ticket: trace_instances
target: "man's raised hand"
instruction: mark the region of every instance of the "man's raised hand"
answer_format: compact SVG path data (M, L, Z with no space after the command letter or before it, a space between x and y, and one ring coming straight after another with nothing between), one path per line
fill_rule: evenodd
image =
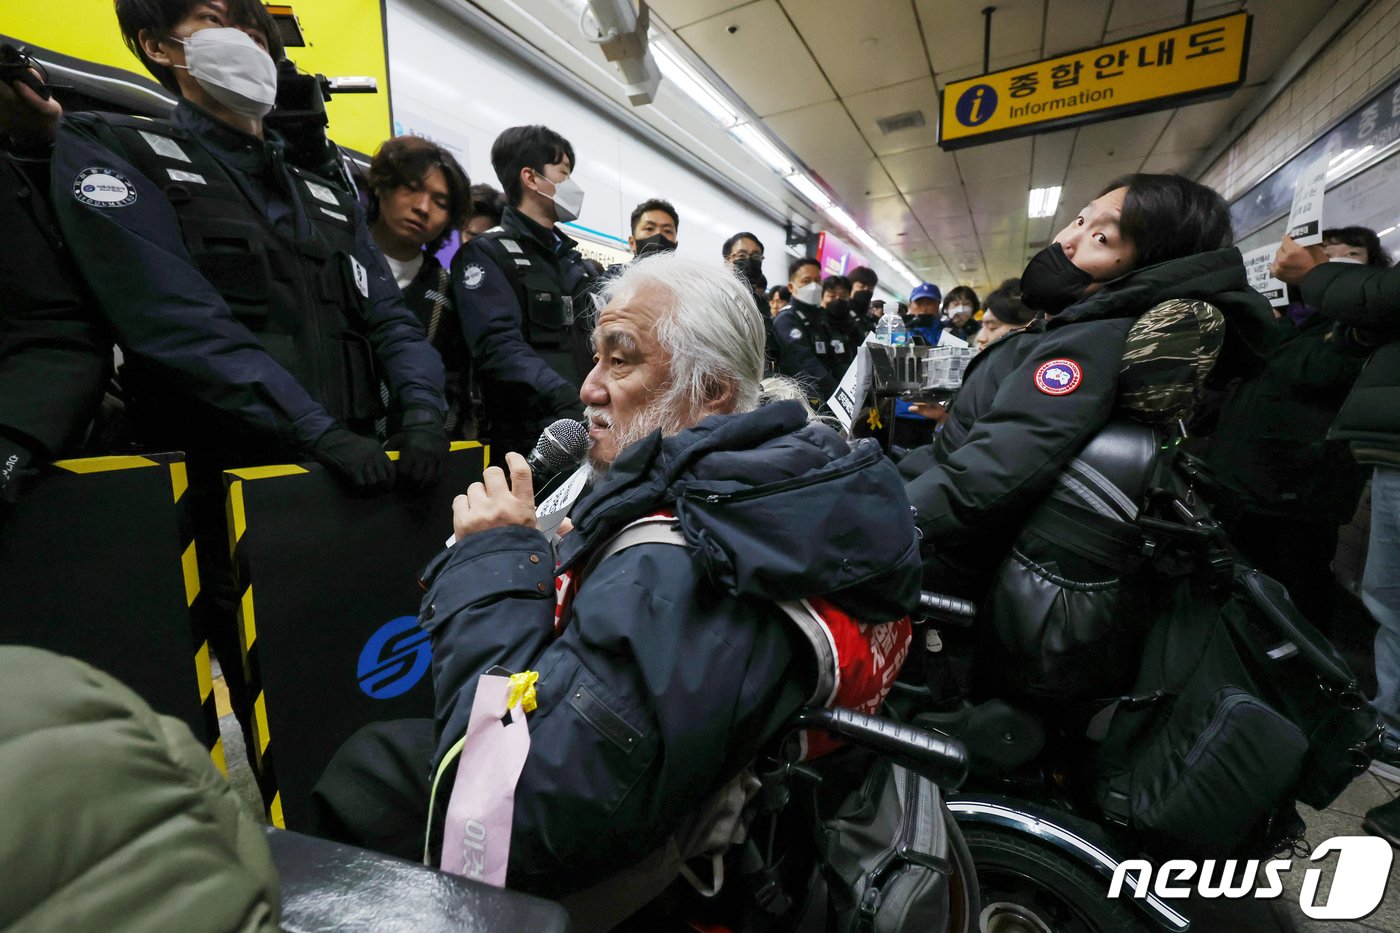
M509 471L509 483L505 472L496 466L490 467L483 473L482 481L471 485L466 494L457 496L453 502L453 518L454 532L458 540L468 535L495 528L516 525L534 528L536 524L534 493L531 471L524 457L512 451L506 455L506 465Z

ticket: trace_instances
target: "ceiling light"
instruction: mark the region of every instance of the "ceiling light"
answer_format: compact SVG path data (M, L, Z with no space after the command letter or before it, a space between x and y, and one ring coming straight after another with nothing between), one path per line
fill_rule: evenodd
M1331 165L1326 174L1327 180L1341 175L1357 165L1374 149L1374 145L1367 145L1341 161L1332 160ZM1347 150L1343 155L1352 151Z
M1028 217L1033 218L1042 218L1053 217L1056 211L1061 191L1060 185L1041 188L1032 188L1029 193Z
M654 38L650 41L649 46L664 77L683 93L707 112L724 127L734 126L738 121L737 111L725 100L724 96L696 71L681 59L666 41Z
M1396 230L1398 226L1391 226L1381 231L1376 235L1379 237L1383 237L1388 235Z
M768 137L762 130L751 122L730 129L731 134L762 161L780 174L787 176L795 171L792 162Z
M831 199L809 178L798 171L786 176L786 181L799 191L810 202L819 209L824 210L832 206Z
M832 206L825 209L824 214L838 225L852 232L860 230L859 226L844 209L836 206Z

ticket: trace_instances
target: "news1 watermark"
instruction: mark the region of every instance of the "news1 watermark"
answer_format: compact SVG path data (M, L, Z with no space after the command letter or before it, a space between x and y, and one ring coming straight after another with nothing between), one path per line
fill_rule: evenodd
M1163 899L1183 899L1198 893L1201 898L1276 898L1286 890L1281 876L1293 870L1294 859L1204 860L1171 859L1155 867L1147 860L1133 859L1120 862L1114 872L1107 897L1119 898L1127 887L1130 896L1141 899L1151 894ZM1323 920L1360 920L1376 910L1385 894L1393 856L1392 848L1386 840L1371 836L1340 836L1327 839L1313 850L1308 860L1316 863L1334 852L1339 853L1325 905L1316 903L1324 869L1316 867L1306 868L1300 894L1299 907L1308 918Z

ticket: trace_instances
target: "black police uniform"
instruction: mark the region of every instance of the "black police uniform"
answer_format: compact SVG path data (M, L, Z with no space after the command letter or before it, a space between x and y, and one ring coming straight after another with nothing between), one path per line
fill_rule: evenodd
M471 392L472 364L461 329L456 299L449 272L434 255L425 251L423 261L413 278L402 290L405 305L412 311L424 329L429 343L441 357L446 371L445 390L447 409L444 426L450 439L469 439L475 437L474 413Z
M106 339L90 295L86 292L57 231L47 198L49 165L47 153L32 160L0 152L0 230L6 231L7 245L0 253L0 507L17 496L20 476L32 466L73 452L97 410L111 357L111 341Z
M124 386L131 397L135 426L148 446L188 453L191 504L203 587L212 600L208 629L212 646L225 665L238 665L239 654L220 469L306 459L326 432L347 428L367 435L383 410L378 385L384 380L401 408L443 412L443 366L391 278L353 195L287 163L284 145L274 132L265 141L231 128L188 101L181 101L168 121L103 114L73 114L60 123L53 159L54 207L77 264L124 351ZM246 729L249 699L237 677L230 679L231 697Z
M834 393L845 370L841 363L847 356L846 335L831 329L824 309L794 300L774 318L773 327L781 347L780 362L783 373L803 382L814 396L823 402Z
M305 458L325 431L340 425L368 434L382 409L377 385L382 377L401 406L444 410L442 363L400 297L352 195L287 163L283 144L272 132L265 141L233 129L187 101L180 102L169 121L95 114L72 114L59 128L53 167L55 208L78 264L125 352L128 388L147 444L186 450L192 460L223 468Z
M575 242L556 228L545 228L510 206L503 213L501 226L469 241L456 255L452 264L452 281L460 313L462 329L475 362L482 395L482 434L490 440L497 461L509 450L529 451L542 429L557 418L582 416L579 389L593 363L587 323L592 313L591 291L598 277L596 266L579 255Z

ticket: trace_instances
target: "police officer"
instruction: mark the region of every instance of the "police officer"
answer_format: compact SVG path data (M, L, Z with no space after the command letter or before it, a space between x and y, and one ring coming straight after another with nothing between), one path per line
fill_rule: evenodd
M472 239L456 254L451 269L465 337L476 363L483 403L482 434L492 443L494 459L511 450L528 452L542 429L557 418L582 416L578 387L593 364L587 322L592 310L589 295L599 270L579 254L575 242L555 225L578 218L584 193L571 176L575 163L573 147L561 135L541 125L508 128L492 144L492 165L509 201L499 227Z
M7 232L8 244L0 253L0 521L18 497L23 477L39 464L74 452L100 401L110 351L90 296L82 286L56 230L47 196L49 161L54 130L63 111L57 100L50 97L36 69L20 80L0 82L0 228Z
M201 579L221 611L210 627L210 640L228 670L239 664L219 471L227 468L316 458L359 493L382 492L395 481L395 467L372 429L381 412L380 375L404 414L389 447L400 451L400 482L423 487L435 481L449 450L443 427L443 366L403 301L374 245L354 194L288 163L284 142L262 124L276 97L276 62L283 55L275 24L258 0L174 3L116 0L117 16L125 41L163 85L182 98L168 121L85 113L68 117L58 130L53 169L55 210L80 269L122 346L136 429L149 448L186 451ZM236 707L247 722L239 678L229 678Z
M852 281L844 275L830 275L822 280L822 307L826 314L827 324L832 336L831 348L836 361L836 367L833 372L839 380L855 357L856 349L864 338L866 331L862 328L861 315L851 303Z
M368 168L370 229L408 306L425 330L429 342L442 358L447 372L445 391L448 404L445 427L450 438L467 439L475 436L470 388L471 360L464 342L449 274L436 257L453 230L464 226L472 208L470 181L453 155L438 144L420 137L404 135L383 142Z
M79 265L126 354L127 384L145 443L188 452L193 467L207 470L315 457L360 491L385 490L394 480L394 466L370 431L382 408L377 387L381 372L404 411L402 431L390 444L403 450L399 468L419 483L432 482L446 456L442 365L399 295L369 234L355 196L288 163L282 141L261 125L275 98L280 41L266 8L253 0L176 5L117 0L117 14L125 40L158 79L182 98L168 122L90 113L71 116L59 127L53 170L56 212Z
M819 263L814 257L794 259L789 268L789 289L792 295L791 303L774 320L774 330L783 349L784 372L802 381L816 398L823 402L833 394L844 371L840 366L844 345L839 354L833 341L842 342L843 334L833 334L822 306L823 289Z
M755 306L763 325L765 336L765 376L781 373L785 375L796 375L784 367L786 362L774 329L773 318L777 313L764 293L767 281L762 269L764 258L764 245L753 233L743 231L730 236L722 245L722 257L731 270L746 281L755 295Z

